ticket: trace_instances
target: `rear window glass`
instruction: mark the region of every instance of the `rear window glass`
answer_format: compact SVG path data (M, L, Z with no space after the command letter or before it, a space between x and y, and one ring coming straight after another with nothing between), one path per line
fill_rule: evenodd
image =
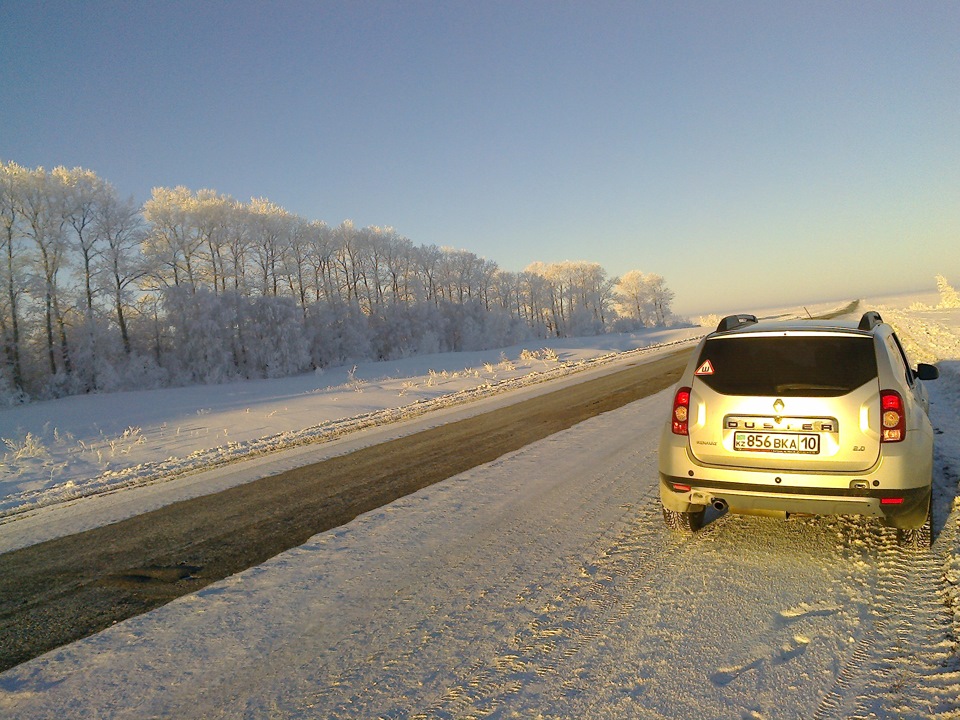
M877 377L877 365L872 338L844 336L807 336L748 337L711 338L706 342L699 359L697 378L718 393L730 395L761 396L806 396L827 397L844 395Z

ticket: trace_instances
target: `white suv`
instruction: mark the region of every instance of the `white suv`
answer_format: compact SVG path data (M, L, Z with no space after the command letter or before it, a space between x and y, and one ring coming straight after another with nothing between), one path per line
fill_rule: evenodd
M929 403L923 381L939 377L936 366L921 364L913 371L893 329L875 312L868 312L857 322L811 320L760 322L752 315L728 316L699 343L676 389L671 417L664 428L659 449L660 492L665 523L678 530L696 531L703 524L706 506L741 514L758 514L782 517L792 514L877 516L897 530L902 544L929 544L934 432L928 417Z

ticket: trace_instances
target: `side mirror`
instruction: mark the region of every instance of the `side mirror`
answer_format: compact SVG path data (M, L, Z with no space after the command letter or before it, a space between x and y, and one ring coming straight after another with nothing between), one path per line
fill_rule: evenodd
M918 378L923 381L934 380L939 377L939 369L934 365L922 363L919 363L915 375Z

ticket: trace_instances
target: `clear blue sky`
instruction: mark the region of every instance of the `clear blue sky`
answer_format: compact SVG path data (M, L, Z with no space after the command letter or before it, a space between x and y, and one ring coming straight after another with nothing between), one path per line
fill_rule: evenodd
M680 312L736 310L933 287L938 271L960 287L960 2L489 2L109 2L0 0L0 159L32 167L84 166L142 201L156 185L215 189L241 200L263 196L308 219L394 227L414 242L465 248L516 272L533 261L590 260L616 275L634 269L664 274Z

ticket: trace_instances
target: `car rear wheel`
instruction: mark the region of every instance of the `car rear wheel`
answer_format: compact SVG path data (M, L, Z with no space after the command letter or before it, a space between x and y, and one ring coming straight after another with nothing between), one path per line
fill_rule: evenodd
M927 515L924 524L918 528L912 529L897 529L897 536L898 545L903 548L908 550L917 551L930 548L932 544L932 521L930 504L928 503Z
M663 506L663 517L667 526L674 530L684 532L695 532L703 526L706 508L702 506L700 510L689 512L683 512L670 510Z

